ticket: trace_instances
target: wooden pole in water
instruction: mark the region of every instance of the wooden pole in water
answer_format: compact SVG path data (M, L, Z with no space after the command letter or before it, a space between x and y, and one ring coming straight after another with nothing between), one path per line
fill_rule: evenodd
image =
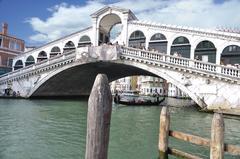
M160 159L168 159L168 140L169 134L170 118L170 114L167 106L164 106L161 111L160 120L160 126L159 133L160 131L159 138L159 151Z
M85 159L107 159L108 147L109 140L110 124L111 119L112 103L112 97L108 81L107 76L103 74L98 74L96 78L89 98L88 103L88 108L87 127L86 148Z
M218 113L214 113L213 120L212 119L211 136L210 153L210 159L223 159L224 157L224 122L222 114Z

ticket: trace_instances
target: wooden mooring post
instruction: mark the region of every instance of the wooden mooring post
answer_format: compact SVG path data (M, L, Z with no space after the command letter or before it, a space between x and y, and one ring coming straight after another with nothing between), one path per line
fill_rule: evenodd
M169 130L170 122L170 114L168 108L169 107L163 107L161 113L160 117L159 150L160 154L159 155L160 159L167 159L169 154L182 158L189 159L201 159L203 158L188 153L183 151L172 148L168 146L168 137L172 137L176 139L188 142L197 145L204 146L210 149L210 159L224 159L224 152L227 152L233 155L240 156L240 147L233 145L224 143L224 122L222 113L214 113L214 115L212 121L211 135L211 139L204 138L199 136L189 134L177 131Z
M169 111L167 106L164 106L162 109L160 117L160 128L159 133L160 131L159 138L159 151L160 159L168 159L168 138L169 134L170 120L170 116Z
M223 159L224 157L224 124L223 115L219 113L214 113L213 120L212 119L211 135L210 152L210 159Z
M108 149L109 138L110 128L111 115L112 107L112 97L109 84L108 81L107 76L103 74L98 74L96 78L89 98L88 103L87 129L86 146L86 148L85 159L107 159Z

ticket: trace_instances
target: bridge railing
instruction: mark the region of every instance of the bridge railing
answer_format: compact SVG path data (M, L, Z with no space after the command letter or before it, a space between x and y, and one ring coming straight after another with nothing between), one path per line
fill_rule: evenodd
M46 59L48 60L44 60L40 62L38 62L36 63L25 67L17 70L15 70L6 74L0 76L1 81L2 80L5 80L9 78L18 77L16 76L22 75L29 72L36 70L40 68L42 68L54 63L59 62L64 60L62 59L64 59L68 60L67 59L71 58L70 54L71 55L75 53L75 51L69 51L69 52L59 55L56 56L52 58Z
M240 78L240 69L211 63L201 61L197 60L187 59L189 58L180 57L172 55L168 55L163 53L155 52L133 48L127 47L122 47L122 53L121 51L122 56L129 56L137 58L140 61L145 59L148 60L170 64L176 65L184 67L193 68L191 69L207 72L222 75L226 77L229 77Z
M121 46L120 53L119 51L120 56L124 56L134 58L141 62L141 61L145 60L163 63L165 64L178 66L197 71L200 71L217 74L223 76L227 78L232 77L239 79L240 77L240 69L209 63L197 60L187 59L189 58L180 57L172 55L167 55L167 54L149 51L133 48ZM24 71L25 72L31 71L35 69L44 67L54 62L59 61L63 61L66 57L70 57L68 56L76 53L75 49L66 53L57 56L29 66L23 68L18 70L15 70L9 73L0 76L1 79L8 79L9 77L21 75Z

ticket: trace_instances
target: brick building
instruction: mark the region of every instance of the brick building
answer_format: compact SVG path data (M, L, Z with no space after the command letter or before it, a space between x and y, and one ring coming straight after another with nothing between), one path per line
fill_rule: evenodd
M8 32L8 24L4 23L2 25L2 32L0 32L0 75L1 75L8 72L12 70L12 59L16 56L24 52L24 45L25 45L24 41L20 39L9 35Z

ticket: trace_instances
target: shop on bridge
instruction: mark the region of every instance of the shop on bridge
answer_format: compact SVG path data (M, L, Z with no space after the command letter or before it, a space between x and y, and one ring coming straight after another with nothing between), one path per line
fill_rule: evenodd
M38 55L37 60L37 62L39 62L49 59L47 57L47 53L45 51L41 51Z
M29 66L30 65L35 64L35 61L33 56L31 55L29 56L28 56L27 60L26 58L25 66Z
M190 54L191 46L189 41L186 37L182 36L178 37L173 41L171 48L171 50L170 54L172 55L176 55L181 57L190 58Z
M68 41L65 45L63 49L63 53L65 53L76 50L75 44L71 41Z
M14 70L17 70L23 68L23 64L22 60L19 60L15 63Z
M167 51L167 43L168 43L166 38L165 35L164 35L160 33L156 33L158 34L154 34L151 38L149 44L149 50L156 50L161 53L165 53L166 55Z
M205 41L200 42L197 46L195 50L195 59L200 60L205 62L216 63L216 49L213 43L209 41L205 40Z
M83 36L79 39L78 46L79 47L84 47L92 45L91 44L91 40L89 36L85 35Z
M227 65L229 64L233 65L237 65L240 64L240 47L236 45L229 45L231 46L227 46L226 49L225 47L221 55L221 64Z
M59 47L56 46L52 48L50 54L50 58L52 58L53 57L61 54L61 51Z
M138 48L142 49L145 48L146 38L143 32L141 31L137 31L133 32L130 36L129 41L129 47Z

